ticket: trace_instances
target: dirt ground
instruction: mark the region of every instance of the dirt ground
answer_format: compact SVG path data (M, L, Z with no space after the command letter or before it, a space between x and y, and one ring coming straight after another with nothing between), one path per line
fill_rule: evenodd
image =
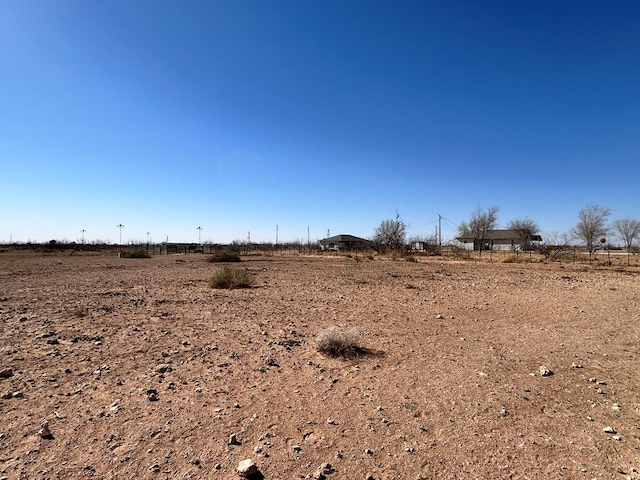
M640 269L636 267L605 267L586 264L539 264L458 262L432 258L414 262L332 256L250 256L238 265L255 275L255 289L214 290L206 282L220 267L201 255L159 256L149 259L119 259L113 255L20 253L0 252L0 404L0 479L115 478L239 478L235 468L242 459L252 458L264 480L313 478L322 462L334 467L327 479L640 479ZM328 358L315 349L316 334L330 326L359 329L366 353L354 359ZM43 420L49 421L51 438L38 436ZM540 367L545 366L553 374L541 376Z

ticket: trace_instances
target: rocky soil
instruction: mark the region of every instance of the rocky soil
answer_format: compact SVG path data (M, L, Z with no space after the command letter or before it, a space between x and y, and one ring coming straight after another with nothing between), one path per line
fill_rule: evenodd
M457 262L429 259L412 262L333 256L245 257L239 265L256 276L254 289L214 290L207 281L220 268L200 255L121 259L111 255L20 253L0 252L0 479L66 478L239 478L237 468L244 459L251 478L278 479L311 478L346 479L640 479L640 272L637 267L598 267L587 264L541 264ZM330 326L359 329L364 352L352 358L330 358L315 350L315 337Z

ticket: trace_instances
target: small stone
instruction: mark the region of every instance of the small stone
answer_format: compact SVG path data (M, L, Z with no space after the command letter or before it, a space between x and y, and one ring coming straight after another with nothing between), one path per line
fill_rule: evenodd
M598 380L594 377L592 377L587 380L591 383L594 383Z
M441 314L437 314L437 317L435 318L440 319L444 319L444 316Z
M236 403L238 402L234 403L234 408L241 408L241 407L240 403Z
M326 480L326 475L320 471L316 471L313 476L314 479L317 480Z
M389 423L389 420L388 419L383 417L381 420L382 423L385 424Z
M378 411L382 411L384 410L383 406L377 406L376 410Z
M13 371L12 368L6 367L1 369L0 370L0 378L8 378L12 376L13 375Z
M291 448L296 452L298 452L302 450L302 447L299 445L295 445Z
M335 469L331 464L327 463L323 463L318 467L318 471L321 472L326 475L331 474L335 472Z
M367 455L372 455L374 454L373 450L367 448L367 449L364 450L364 453Z
M414 453L414 449L415 448L411 447L408 446L404 448L405 453Z
M20 391L16 391L12 393L12 398L21 398L23 397L23 393Z
M44 420L41 425L41 429L38 431L38 435L42 438L45 439L49 439L53 438L53 436L50 431L49 424L48 420Z
M257 473L258 469L254 462L250 459L246 459L241 461L240 461L237 468L237 472L240 477L246 478L251 476Z
M580 364L573 362L571 365L572 368L577 368L579 369L584 367Z
M157 390L153 389L148 389L146 392L148 400L151 401L158 401L159 399L159 395Z
M164 363L162 364L158 364L155 369L158 373L172 372L172 367L168 364Z
M621 408L619 404L617 403L615 403L612 405L612 409L615 410L621 410Z
M12 397L12 392L8 391L6 392L2 392L4 393L0 394L0 399L11 399Z
M229 442L228 440L229 445L241 445L241 443L235 433L234 433L229 436Z
M222 465L220 463L216 463L214 466L215 471L216 470L220 470L222 469Z
M149 467L149 471L150 471L153 473L159 473L161 469L159 465L158 464L154 464Z
M262 452L262 448L261 446L257 446L253 448L254 452L255 453L257 453L258 454Z
M550 376L554 373L551 370L546 367L546 366L543 365L539 367L539 372L541 376L546 377Z
M622 437L618 435L613 435L612 439L615 441L621 441L622 439Z
M617 433L615 429L614 429L610 426L606 426L605 428L604 426L603 432L608 433L614 434Z
M334 419L330 418L329 417L326 421L327 424L332 425L336 425L336 421Z

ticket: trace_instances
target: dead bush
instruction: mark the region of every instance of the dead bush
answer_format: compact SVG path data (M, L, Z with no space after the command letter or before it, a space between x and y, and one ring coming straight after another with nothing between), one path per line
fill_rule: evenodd
M320 352L333 357L348 357L358 355L363 352L360 331L356 328L352 328L345 330L338 329L337 327L330 327L319 332L316 338L316 349Z
M224 289L249 288L254 285L254 280L251 274L247 270L239 268L225 266L215 274L213 276L209 281L209 285L211 288Z
M223 263L236 262L240 262L241 260L240 256L236 252L228 250L217 252L210 256L208 261L212 263Z

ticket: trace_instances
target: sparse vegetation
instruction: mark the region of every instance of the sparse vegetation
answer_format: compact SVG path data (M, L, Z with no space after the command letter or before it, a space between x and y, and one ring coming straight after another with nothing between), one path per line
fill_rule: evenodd
M225 289L249 288L254 285L254 278L247 270L233 267L225 266L215 274L213 276L209 281L210 288Z
M227 263L240 262L241 259L238 253L230 250L223 250L215 253L209 257L209 262L214 263Z
M119 252L119 257L122 258L151 258L147 253L141 250L137 250L132 252L127 252L125 251Z
M356 327L345 330L339 329L336 327L330 327L320 331L316 339L316 349L320 352L333 357L348 357L358 355L364 351L361 345L361 336L359 331Z

